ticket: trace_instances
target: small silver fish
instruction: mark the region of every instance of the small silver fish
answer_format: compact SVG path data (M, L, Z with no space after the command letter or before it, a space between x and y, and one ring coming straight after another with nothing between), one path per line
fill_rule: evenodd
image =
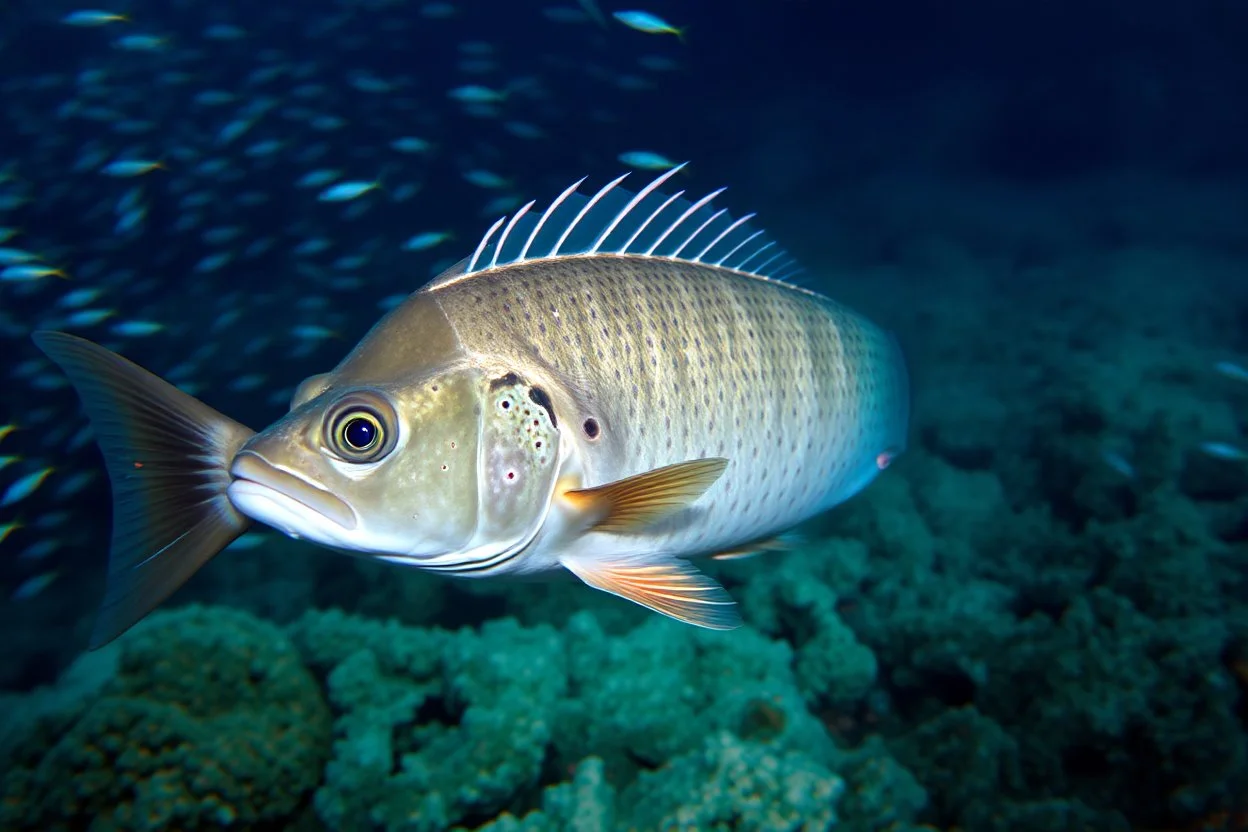
M288 414L257 434L105 348L66 333L38 332L33 338L77 386L106 459L116 503L108 591L91 640L97 648L125 631L257 521L289 535L365 556L463 578L570 572L589 585L702 628L729 629L741 624L732 598L689 559L704 556L730 557L767 548L786 529L857 494L906 447L909 383L894 337L836 302L781 280L797 267L761 232L709 205L719 190L693 202L659 192L676 167L633 194L618 187L623 175L587 198L569 186L537 217L528 203L490 228L473 253L387 313L337 367L296 387Z
M1207 441L1200 443L1199 448L1204 454L1217 459L1234 462L1241 462L1248 461L1248 451L1232 444L1218 441Z

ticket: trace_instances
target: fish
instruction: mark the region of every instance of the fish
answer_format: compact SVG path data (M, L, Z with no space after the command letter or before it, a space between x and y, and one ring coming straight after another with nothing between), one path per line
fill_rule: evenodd
M430 249L453 238L452 233L445 231L425 231L414 235L404 242L402 248L406 251L421 251Z
M19 521L11 521L1 524L0 525L0 544L3 544L6 539L14 532L23 527L23 524Z
M678 166L679 164L658 153L650 151L629 151L619 155L618 160L623 164L639 170L660 171L667 170Z
M55 469L51 467L46 467L28 473L11 484L0 497L0 507L6 507L23 501L40 488Z
M31 263L36 261L40 258L32 253L21 249L13 248L0 248L0 266L19 265Z
M1248 450L1226 442L1216 441L1206 441L1200 443L1198 447L1205 455L1221 460L1233 462L1241 462L1248 461Z
M648 34L673 34L683 41L685 29L676 28L660 17L652 13L638 10L614 11L612 17L629 28Z
M904 355L893 335L847 307L787 280L799 267L760 230L710 204L724 188L692 201L661 191L673 168L634 192L619 187L626 173L588 196L571 184L538 215L533 200L492 224L471 253L386 313L334 368L298 383L286 414L257 433L100 344L63 332L37 330L32 339L75 386L103 452L112 487L114 520L106 595L89 643L96 648L114 639L163 601L207 561L260 522L286 535L359 556L465 579L572 574L588 585L686 623L714 630L730 630L743 623L732 597L693 561L770 546L767 541L861 491L906 449L910 391Z
M318 200L325 202L342 202L355 200L363 195L381 187L380 179L372 181L347 181L330 186L319 193Z
M29 600L41 594L59 576L60 572L55 570L35 575L27 579L17 586L10 595L10 600L17 601Z
M1215 371L1224 376L1230 379L1241 382L1248 382L1248 369L1241 365L1230 361L1219 361L1214 366Z
M164 331L165 325L157 321L127 320L113 325L110 329L112 334L124 337L145 337Z
M168 39L162 36L143 34L134 34L117 38L113 43L116 48L126 51L135 51L146 52L164 50L169 44Z
M100 10L79 10L67 14L61 18L61 22L67 25L81 27L96 27L119 22L126 22L130 19L126 15Z
M22 264L4 267L0 272L0 282L26 282L40 279L51 276L67 279L68 275L63 270L51 267L33 264Z
M117 178L126 178L140 176L156 170L165 170L164 162L157 160L131 159L123 159L111 162L100 170L105 175Z
M456 87L448 91L447 96L464 104L482 104L497 103L505 100L508 95L506 90L497 90L476 84Z

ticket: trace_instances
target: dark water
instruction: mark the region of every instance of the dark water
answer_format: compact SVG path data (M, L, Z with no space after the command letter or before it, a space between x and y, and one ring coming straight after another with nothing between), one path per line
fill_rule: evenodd
M0 620L3 624L0 829L770 830L1224 830L1248 828L1244 690L1248 680L1248 96L1248 9L1236 2L673 2L642 7L687 31L679 38L594 21L574 2L149 2L109 8L130 20L83 28L61 22L71 5L10 1L0 19L0 248L70 275L0 279L0 424L18 428L0 439ZM619 154L642 149L691 164L675 181L695 195L730 185L718 204L749 212L806 266L799 279L897 332L914 381L910 448L867 492L808 524L792 551L707 567L739 601L747 628L719 635L680 625L575 583L460 583L345 557L269 534L247 537L196 574L155 616L104 651L83 654L104 586L110 523L109 483L74 394L28 338L36 328L65 329L108 345L253 428L280 417L299 380L330 368L395 300L472 250L487 226L531 198L543 205L581 175L589 192L624 170ZM318 168L381 186L350 202L324 202L299 179ZM165 169L125 178L100 172L115 159L160 161ZM404 240L430 230L452 235L429 249L404 251ZM28 497L5 489L48 466L54 469ZM471 103L447 94L470 84L499 100ZM137 33L164 39L126 49L116 40ZM429 143L415 152L391 146L403 136ZM475 171L503 180L486 187L464 180Z

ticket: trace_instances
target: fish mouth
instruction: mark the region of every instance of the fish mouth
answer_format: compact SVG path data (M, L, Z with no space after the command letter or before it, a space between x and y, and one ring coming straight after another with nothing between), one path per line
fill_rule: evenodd
M235 479L230 488L231 493L267 500L292 509L291 503L310 511L344 529L353 530L357 528L358 522L355 512L348 504L326 489L278 467L253 450L239 452L232 463L230 473Z

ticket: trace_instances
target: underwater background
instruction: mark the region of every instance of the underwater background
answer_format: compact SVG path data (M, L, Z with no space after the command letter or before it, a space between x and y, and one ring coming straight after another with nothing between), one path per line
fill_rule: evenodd
M645 6L553 0L136 0L100 8L124 21L55 0L9 0L0 11L0 830L48 830L1018 830L1248 830L1248 5L1229 1L648 0ZM688 159L680 186L699 193L730 185L719 204L749 212L805 266L798 279L898 333L914 385L910 447L866 492L805 526L797 550L706 566L740 602L747 627L726 634L696 630L575 583L454 582L342 556L263 531L242 537L132 632L100 651L83 653L103 588L111 520L107 477L76 397L28 337L35 328L61 328L101 342L255 428L282 415L299 380L332 367L387 308L472 250L490 223L532 198L543 204L583 175L594 189L632 166L656 169ZM648 34L611 16L640 7L683 31ZM351 200L321 197L342 180L371 186Z

